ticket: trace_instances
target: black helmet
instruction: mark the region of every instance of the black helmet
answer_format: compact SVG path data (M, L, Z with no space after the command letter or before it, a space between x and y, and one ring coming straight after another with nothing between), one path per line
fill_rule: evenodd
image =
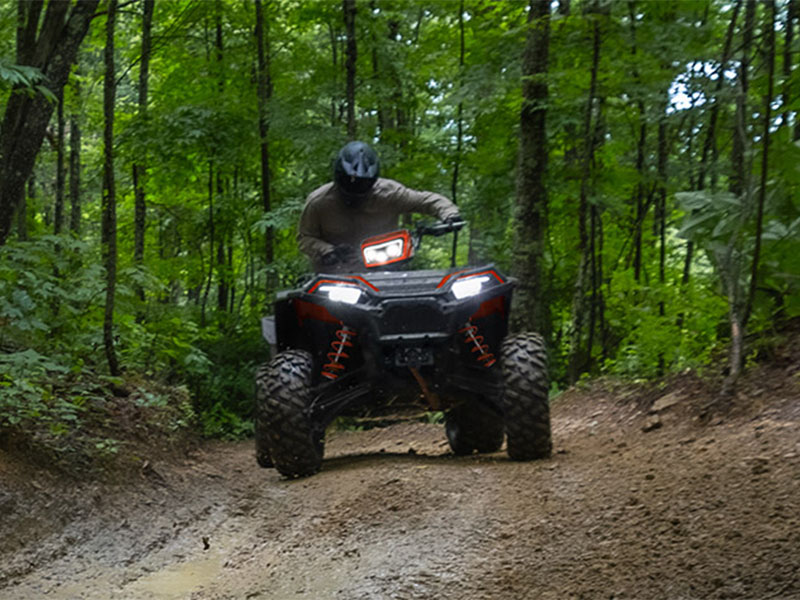
M334 181L342 193L343 198L347 204L355 204L365 199L379 175L379 161L377 153L368 145L359 141L353 141L345 145L340 151L334 164Z

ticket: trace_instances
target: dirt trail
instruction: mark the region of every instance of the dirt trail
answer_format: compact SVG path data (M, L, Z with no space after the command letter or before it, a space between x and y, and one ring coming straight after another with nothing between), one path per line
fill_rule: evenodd
M742 414L714 424L698 425L691 393L677 390L649 399L629 395L570 392L553 405L554 457L549 460L514 464L502 454L457 458L448 452L442 427L413 422L360 432L330 434L322 473L307 479L286 482L274 471L255 468L251 443L210 445L181 464L163 463L146 468L136 483L114 492L93 484L71 489L39 476L27 477L27 500L0 485L0 511L15 518L14 525L0 528L0 599L41 599L347 599L696 599L739 598L756 600L800 598L800 395L795 384L791 393L772 397L757 413ZM5 462L0 453L0 476L19 483L25 475Z

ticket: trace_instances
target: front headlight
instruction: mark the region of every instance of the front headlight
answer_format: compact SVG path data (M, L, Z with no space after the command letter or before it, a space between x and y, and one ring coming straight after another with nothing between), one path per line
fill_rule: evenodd
M351 285L323 285L318 288L319 292L327 293L330 300L353 304L357 303L362 295L362 291L358 287Z
M401 237L383 243L370 246L364 248L364 258L367 266L385 264L394 260L402 256L404 249L404 241Z
M456 299L461 299L477 295L482 289L485 283L491 280L489 276L473 276L471 277L465 277L453 283L451 290Z

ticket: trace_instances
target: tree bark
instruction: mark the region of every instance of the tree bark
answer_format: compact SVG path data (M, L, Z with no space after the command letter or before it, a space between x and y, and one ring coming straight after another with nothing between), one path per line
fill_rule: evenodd
M104 77L104 156L102 210L102 246L103 260L106 271L106 294L104 324L104 346L109 369L112 375L120 375L120 370L116 354L113 331L116 281L117 257L116 192L115 187L113 142L114 138L114 116L116 85L116 79L114 53L114 33L116 18L117 0L109 0L106 27L106 43L104 53L105 72Z
M572 315L572 328L570 338L570 353L568 361L568 378L571 383L575 383L585 367L585 361L581 349L581 343L586 306L586 285L587 273L590 263L588 234L587 230L588 198L594 147L594 140L592 124L592 115L596 94L601 42L599 15L591 15L593 22L593 53L589 92L584 117L584 138L583 161L578 212L579 244L578 248L580 257L573 298Z
M60 95L67 80L71 66L75 60L79 46L87 31L99 0L77 0L74 4L70 2L49 2L44 15L41 19L41 27L37 27L44 2L19 1L19 15L25 17L20 23L17 34L20 45L18 52L18 63L39 68L47 78L49 88L56 96ZM54 108L44 96L12 93L7 103L0 132L0 245L5 243L9 235L14 213L24 195L25 183L30 175Z
M756 6L754 0L746 0L743 32L742 53L739 71L731 161L731 171L729 190L733 195L741 198L743 204L749 204L752 192L749 178L748 157L750 142L748 119L747 97L749 90L750 53L752 47ZM739 228L732 235L724 252L718 259L721 276L728 300L731 338L729 353L729 372L721 387L721 397L732 395L742 370L745 329L744 320L747 302L740 278L743 270L743 257L736 251L736 244L748 211L744 210Z
M345 64L346 72L346 100L347 122L347 135L350 140L356 140L357 128L355 114L355 96L356 74L357 48L355 27L356 9L356 0L343 0L343 5L344 19L346 34L346 60Z
M715 87L714 102L710 111L707 133L704 141L696 188L699 192L705 189L705 179L710 167L715 173L716 143L716 132L721 104L720 93L725 83L724 73L731 56L731 50L737 21L742 4L742 0L738 0L734 5L733 13L727 29L720 65L720 72ZM684 285L689 283L691 275L691 268L694 252L694 243L690 240L687 244L682 281Z
M255 34L257 45L259 122L261 169L261 186L262 206L265 216L271 212L271 180L269 142L269 105L273 92L271 77L269 21L264 19L261 0L255 0L256 23ZM272 227L268 226L265 231L264 248L264 254L265 264L269 267L274 261L274 232ZM265 290L268 298L273 294L276 283L269 270L265 282Z
M548 164L548 150L546 126L548 95L547 75L548 71L550 27L550 0L530 0L526 44L523 57L522 107L520 117L520 144L516 199L513 253L516 257L513 273L519 280L516 301L517 308L512 315L512 328L519 331L539 331L549 340L550 334L549 302L547 302L543 277L543 264L545 252L547 201L546 177Z
M64 224L64 207L65 185L65 134L64 95L63 90L58 98L57 117L56 146L56 182L54 216L54 232L57 236L62 233Z
M782 114L781 125L789 128L789 119L790 115L789 106L792 98L791 89L792 64L793 62L792 49L794 37L794 24L795 0L788 0L786 7L786 17L784 27L783 77L782 100L783 111Z
M135 209L134 220L134 263L138 265L142 264L144 260L147 217L145 186L147 170L147 153L137 158L133 165L133 176ZM139 78L138 101L138 114L141 124L146 124L148 116L149 70L152 46L151 41L152 20L154 8L154 0L144 0L142 22L141 58ZM137 294L141 300L145 299L144 288L138 287Z
M81 227L81 194L80 190L81 174L81 141L80 108L75 108L72 112L70 118L70 128L69 143L70 147L69 168L70 223L70 230L76 237L80 235ZM80 99L80 84L76 80L74 86L76 98Z
M767 83L767 92L764 98L761 164L760 182L756 215L756 228L754 236L754 247L747 300L742 321L742 326L745 331L754 307L755 294L758 282L762 240L764 210L769 169L770 131L772 116L771 110L774 92L775 56L775 34L776 14L775 0L765 0L768 15L765 31L766 35Z

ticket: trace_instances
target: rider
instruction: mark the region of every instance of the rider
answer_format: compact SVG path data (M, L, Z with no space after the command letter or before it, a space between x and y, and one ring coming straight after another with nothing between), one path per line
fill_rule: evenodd
M316 272L338 272L359 271L364 269L360 256L360 242L367 237L397 229L399 215L414 212L429 214L447 222L461 221L458 209L450 200L439 194L410 189L393 180L379 177L379 161L377 153L366 143L354 141L347 144L340 150L334 165L334 180L314 190L307 198L300 221L297 238L300 249L309 256Z

